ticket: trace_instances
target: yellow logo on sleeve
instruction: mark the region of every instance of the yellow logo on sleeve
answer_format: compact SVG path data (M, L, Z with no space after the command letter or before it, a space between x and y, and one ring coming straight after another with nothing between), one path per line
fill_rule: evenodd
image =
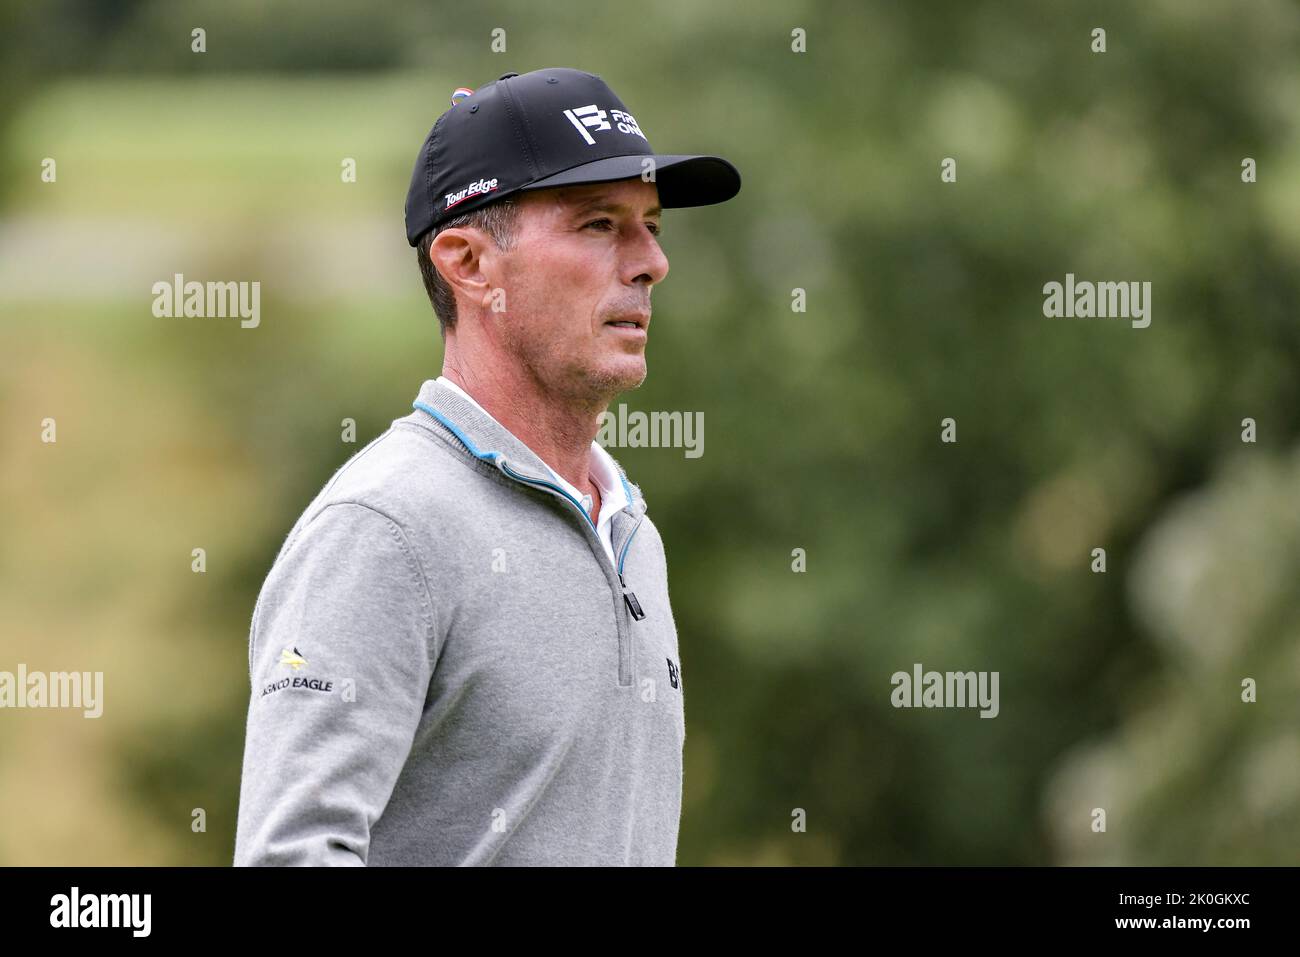
M289 649L282 649L280 660L280 664L288 665L295 671L308 664L307 660L301 655L295 647L291 652Z

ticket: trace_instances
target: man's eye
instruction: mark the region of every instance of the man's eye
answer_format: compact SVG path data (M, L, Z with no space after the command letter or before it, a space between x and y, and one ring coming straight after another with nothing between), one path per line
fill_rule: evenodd
M595 227L603 231L607 229L614 229L616 228L611 220L607 218L601 218L586 223L583 228ZM645 224L650 229L651 233L657 237L661 234L661 228L657 223L649 222Z

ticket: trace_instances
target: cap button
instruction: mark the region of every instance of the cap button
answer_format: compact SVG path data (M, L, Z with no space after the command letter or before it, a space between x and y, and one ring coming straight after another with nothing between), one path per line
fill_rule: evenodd
M519 76L518 72L508 72L499 77L499 80L504 80L510 78Z

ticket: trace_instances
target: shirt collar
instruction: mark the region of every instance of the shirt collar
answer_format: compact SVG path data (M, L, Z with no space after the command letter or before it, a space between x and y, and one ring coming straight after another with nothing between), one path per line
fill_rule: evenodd
M461 433L457 438L470 440L470 452L480 458L495 453L506 456L512 463L529 465L539 477L548 476L558 480L568 493L581 500L573 487L455 383L443 376L423 382L414 405L418 410L422 405L433 410L456 426ZM631 483L622 467L606 449L593 440L589 468L591 477L600 489L602 500L601 519L625 509L637 514L645 512L645 501L638 486ZM414 416L420 416L426 424L430 418L418 411Z
M598 443L593 441L589 472L592 479L599 489L601 497L601 508L599 521L603 525L609 516L631 504L619 476L618 467L610 454Z

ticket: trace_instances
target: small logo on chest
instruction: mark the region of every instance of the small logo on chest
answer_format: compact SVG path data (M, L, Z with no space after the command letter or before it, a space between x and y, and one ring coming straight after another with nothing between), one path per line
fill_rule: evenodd
M669 675L670 684L672 688L679 689L680 685L680 667L672 661L672 659L666 658Z

